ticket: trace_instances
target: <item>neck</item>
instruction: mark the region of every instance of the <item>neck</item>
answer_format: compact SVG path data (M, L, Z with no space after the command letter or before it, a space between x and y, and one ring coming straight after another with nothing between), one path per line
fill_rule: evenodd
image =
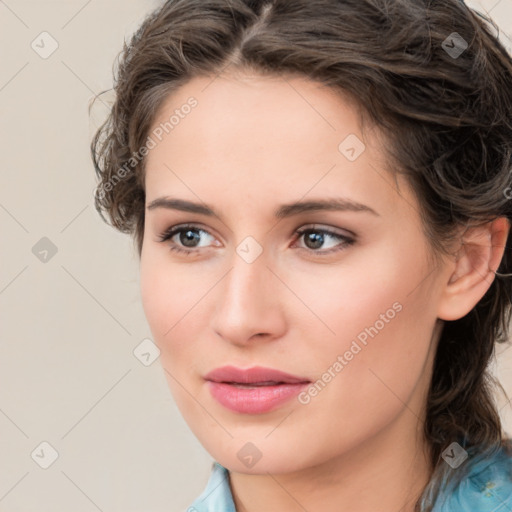
M269 510L279 510L283 512L300 512L318 510L325 512L338 512L342 511L359 512L413 512L415 504L429 480L432 472L427 444L424 440L421 420L414 418L415 428L411 428L411 411L405 407L402 415L386 429L347 452L320 465L291 473L253 475L230 472L230 483L237 512L259 512Z

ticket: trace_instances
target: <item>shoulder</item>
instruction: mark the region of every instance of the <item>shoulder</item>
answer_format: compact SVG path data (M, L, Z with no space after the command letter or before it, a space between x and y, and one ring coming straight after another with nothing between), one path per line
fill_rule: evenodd
M487 454L479 452L475 449L471 451L464 469L464 475L455 486L449 486L441 490L444 499L440 505L434 508L435 512L460 512L470 510L481 512L502 511L512 510L512 444L510 440L505 440L501 447ZM452 469L457 472L460 469Z

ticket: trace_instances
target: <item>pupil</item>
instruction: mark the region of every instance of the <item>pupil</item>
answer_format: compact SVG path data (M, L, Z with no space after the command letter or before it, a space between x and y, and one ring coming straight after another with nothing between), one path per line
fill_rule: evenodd
M187 231L181 233L182 236L180 236L181 240L179 241L184 245L188 247L194 247L194 239L198 239L199 237L198 233L191 230L187 230Z
M313 233L309 233L306 237L306 241L308 242L312 242L314 246L309 248L319 248L322 246L323 242L323 234L317 233L311 232ZM308 243L305 244L308 245Z

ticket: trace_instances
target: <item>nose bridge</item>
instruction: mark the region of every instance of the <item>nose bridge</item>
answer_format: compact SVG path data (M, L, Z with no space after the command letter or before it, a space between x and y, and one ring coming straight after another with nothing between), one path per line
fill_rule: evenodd
M239 247L233 257L231 270L227 277L225 289L225 301L227 305L240 313L249 313L253 310L261 309L265 307L265 302L270 299L270 294L268 293L269 279L273 275L267 267L267 260L262 254L252 261L240 256Z
M265 253L262 252L254 258L254 248L249 240L247 247L243 242L237 247L232 260L231 268L225 278L224 283L218 295L218 303L214 323L214 327L218 334L233 342L243 343L255 334L275 334L281 327L278 293L276 278L267 266L269 262Z

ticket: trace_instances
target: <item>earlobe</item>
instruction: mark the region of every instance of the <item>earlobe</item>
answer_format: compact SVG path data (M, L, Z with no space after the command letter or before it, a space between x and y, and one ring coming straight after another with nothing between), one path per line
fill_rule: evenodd
M495 273L499 266L503 256L510 226L507 218L501 217L489 223L475 227L469 228L461 235L461 242L458 252L450 266L451 272L442 294L439 304L438 317L443 320L457 320L469 313L485 294L495 278Z

